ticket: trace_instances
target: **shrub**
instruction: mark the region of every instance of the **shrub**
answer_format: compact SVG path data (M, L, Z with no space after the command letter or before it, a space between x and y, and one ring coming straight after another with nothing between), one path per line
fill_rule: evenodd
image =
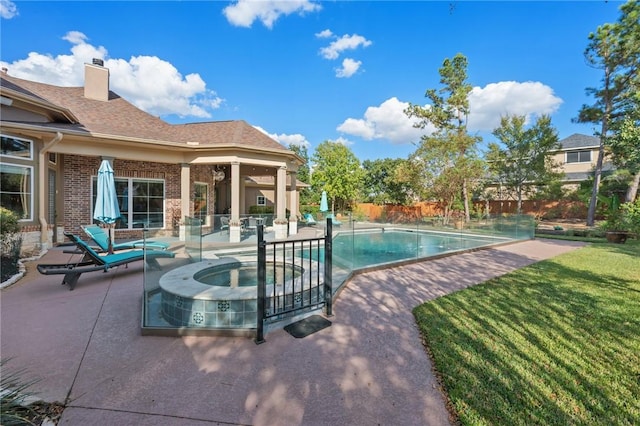
M1 270L0 277L0 282L4 282L19 271L18 267L20 256L22 241L22 237L18 223L18 215L5 208L0 207L0 266Z
M6 234L14 234L19 232L20 228L18 224L18 216L13 212L3 207L0 207L0 236L4 236Z
M640 197L634 202L623 203L620 207L622 214L622 219L624 222L626 227L630 232L634 233L636 237L640 237Z
M274 214L274 206L263 206L253 205L249 207L249 214L269 215Z

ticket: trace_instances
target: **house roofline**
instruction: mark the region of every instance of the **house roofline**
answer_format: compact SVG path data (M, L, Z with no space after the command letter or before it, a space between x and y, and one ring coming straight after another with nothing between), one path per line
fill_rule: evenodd
M199 152L233 150L237 151L276 154L287 156L301 165L305 163L303 159L296 153L283 147L282 151L270 148L251 146L235 143L218 144L212 145L202 144L192 145L188 143L153 139L148 139L125 136L67 129L51 126L43 126L0 120L0 129L14 129L14 131L28 131L41 134L44 133L54 133L59 132L66 136L72 136L100 140L106 140L115 142L134 143L149 147L155 146L182 152Z

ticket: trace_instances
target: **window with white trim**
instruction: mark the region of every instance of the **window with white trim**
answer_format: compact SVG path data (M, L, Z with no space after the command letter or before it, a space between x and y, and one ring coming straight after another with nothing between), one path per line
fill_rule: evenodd
M33 167L13 164L0 163L0 205L5 208L13 212L23 221L33 220Z
M0 155L19 159L28 160L33 159L33 143L31 140L5 135L0 135Z
M256 204L259 206L266 206L266 197L262 195L258 195L257 198Z
M591 162L591 150L582 150L580 151L570 151L566 152L566 163L576 163Z
M164 228L165 220L165 181L161 180L132 178L115 178L116 193L119 202L121 217L117 222L116 229L123 229L146 228L153 229ZM97 193L97 177L93 177L93 187L91 211L92 222L93 220L93 210L95 205Z

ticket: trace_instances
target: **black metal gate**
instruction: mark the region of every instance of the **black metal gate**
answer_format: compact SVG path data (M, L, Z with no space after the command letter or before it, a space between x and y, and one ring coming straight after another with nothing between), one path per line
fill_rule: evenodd
M257 226L258 254L258 271L257 322L256 343L264 343L264 324L285 320L302 313L324 308L325 315L332 316L332 222L328 220L324 237L296 240L266 242L264 238L264 230L262 225Z

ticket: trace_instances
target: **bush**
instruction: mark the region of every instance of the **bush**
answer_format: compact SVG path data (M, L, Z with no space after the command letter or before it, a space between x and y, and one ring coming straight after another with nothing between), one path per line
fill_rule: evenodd
M0 207L0 266L1 270L0 277L0 282L4 282L14 275L18 273L19 269L18 265L19 263L22 241L22 237L18 223L18 216L9 210L5 208Z
M0 236L4 236L6 234L14 234L19 232L20 228L18 222L18 216L13 212L3 207L0 207Z
M274 206L263 206L253 205L249 207L249 214L266 215L270 215L274 214Z
M622 217L625 225L630 232L634 233L636 237L640 237L640 197L635 202L631 202L625 203L620 206L622 213Z

